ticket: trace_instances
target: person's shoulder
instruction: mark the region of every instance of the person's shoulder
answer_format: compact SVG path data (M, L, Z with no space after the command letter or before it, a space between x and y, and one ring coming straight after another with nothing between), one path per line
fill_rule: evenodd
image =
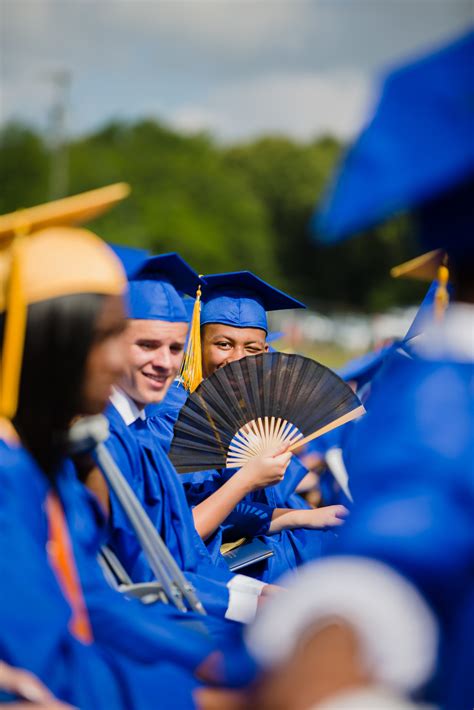
M0 480L4 485L21 486L26 478L32 485L34 479L40 479L44 478L39 467L29 453L21 446L14 445L12 446L0 439Z

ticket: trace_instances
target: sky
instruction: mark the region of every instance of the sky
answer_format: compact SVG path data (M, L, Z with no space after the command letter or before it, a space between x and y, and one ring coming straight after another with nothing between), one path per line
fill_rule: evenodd
M205 129L224 142L244 141L267 133L283 133L303 142L328 133L348 141L360 127L375 96L380 79L386 69L452 38L474 24L474 0L0 0L0 123L16 117L47 130L51 125L52 108L58 96L58 73L68 76L66 127L70 136L87 133L114 119L156 118L189 133Z

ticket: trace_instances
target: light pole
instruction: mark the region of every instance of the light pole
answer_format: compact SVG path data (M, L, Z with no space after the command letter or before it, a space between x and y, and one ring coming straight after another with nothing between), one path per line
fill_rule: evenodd
M67 70L59 70L50 75L54 88L54 97L50 115L50 133L51 155L49 189L49 196L52 200L66 196L68 192L68 157L66 124L67 120L67 107L71 82L71 73Z

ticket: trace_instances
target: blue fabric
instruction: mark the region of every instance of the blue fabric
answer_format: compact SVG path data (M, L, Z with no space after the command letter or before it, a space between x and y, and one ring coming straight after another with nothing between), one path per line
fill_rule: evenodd
M129 318L134 319L141 319L160 320L170 322L188 322L188 315L182 299L172 284L163 280L159 281L147 280L141 280L139 281L130 281L128 286Z
M258 328L268 332L268 326L265 308L264 307L257 296L251 293L246 297L243 291L237 291L233 292L228 290L223 295L216 295L209 301L202 305L201 318L201 326L211 323L221 323L235 327L246 328Z
M189 316L180 293L195 296L198 287L201 282L196 272L176 253L172 253L149 257L144 260L145 251L121 247L114 247L115 252L123 262L129 281L128 301L129 305L129 317L133 319L152 319L170 322L189 322Z
M339 376L346 382L352 381L356 381L358 389L371 380L378 369L394 347L398 344L394 343L371 351L359 357L353 359L348 362L341 368L336 371Z
M434 700L440 706L461 710L472 705L472 674L462 675L460 670L473 667L472 639L474 632L474 579L473 575L474 549L474 365L445 361L431 362L401 356L392 358L391 367L373 385L368 414L357 422L351 443L352 453L346 460L356 507L339 535L335 552L375 557L392 566L414 583L425 596L437 615L442 628L442 649Z
M307 471L297 459L293 458L281 483L253 493L243 499L239 508L229 516L212 536L206 540L206 546L214 562L218 564L222 558L220 548L223 542L235 540L245 535L249 536L256 532L256 537L264 542L275 554L267 559L256 571L249 569L246 572L267 582L274 582L285 572L309 560L317 558L322 554L323 544L332 533L313 530L286 530L273 535L267 534L274 507L310 508L303 499L292 493ZM159 407L147 408L147 425L168 451L173 435L173 428L181 408L188 397L183 387L173 387L171 396ZM187 500L190 506L197 505L214 492L233 475L234 470L224 469L181 475L185 487Z
M146 423L140 420L128 428L114 406L110 406L107 411L111 434L107 446L122 472L134 490L147 513L179 566L196 588L197 592L208 612L222 619L228 607L229 595L227 584L232 577L224 561L217 567L212 563L205 545L195 529L191 512L187 503L182 483L167 456L150 432ZM111 513L109 523L109 544L135 582L149 581L154 578L131 525L115 496L111 492ZM230 622L225 621L225 626L230 626Z
M472 197L474 190L474 167L472 175L461 184L443 194L420 206L416 214L417 224L420 243L424 250L429 250L441 248L448 251L451 261L456 261L464 258L468 255L473 256L474 252L473 226L474 222L474 204Z
M374 116L355 144L346 155L323 205L313 218L312 225L314 231L327 241L337 241L368 227L400 211L424 204L472 177L474 172L474 143L472 139L472 127L474 123L474 74L471 69L474 62L474 33L470 32L452 44L390 73L386 79ZM472 229L455 230L449 223L449 229L435 230L444 246L472 242ZM442 244L432 242L426 229L426 247L433 248ZM444 210L445 216L456 219L457 211Z
M150 707L151 699L164 692L164 708L175 707L174 684L183 708L192 708L191 691L198 685L189 671L184 670L185 664L193 668L216 647L202 634L190 633L167 620L167 612L138 606L137 602L128 602L107 586L95 559L96 547L83 547L84 539L93 525L89 506L76 508L76 483L64 475L59 482L59 495L64 504L76 561L95 637L93 645L85 646L69 634L68 627L71 612L47 559L46 548L48 532L43 504L51 487L29 455L21 449L10 449L0 440L0 574L4 581L0 594L0 657L10 664L32 671L61 699L85 710L108 708L139 710ZM90 584L96 586L95 602L102 596L103 606L91 602ZM179 658L183 671L171 663L171 657ZM181 646L182 654L172 653L172 649ZM101 622L101 613L108 617ZM179 628L180 640L175 639Z
M150 257L150 253L148 250L121 245L109 244L110 247L121 261L128 279L133 278L143 265L146 260Z
M201 325L212 323L219 323L242 328L247 327L258 328L268 332L266 313L268 311L297 308L305 308L304 304L282 292L248 271L220 274L205 275L202 291Z

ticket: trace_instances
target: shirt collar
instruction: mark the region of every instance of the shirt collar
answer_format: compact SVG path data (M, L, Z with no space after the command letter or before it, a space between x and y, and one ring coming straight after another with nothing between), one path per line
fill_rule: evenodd
M113 387L113 391L110 400L121 416L127 426L129 426L134 423L138 419L145 419L145 409L139 409L136 403L119 387Z

